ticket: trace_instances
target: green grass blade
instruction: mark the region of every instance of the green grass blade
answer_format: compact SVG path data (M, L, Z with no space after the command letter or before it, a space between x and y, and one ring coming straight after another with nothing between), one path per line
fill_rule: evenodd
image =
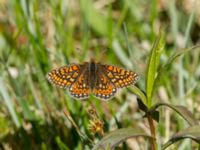
M194 1L194 4L193 8L194 8L189 18L189 19L186 30L185 34L184 45L185 46L187 46L188 41L189 41L191 29L192 29L192 26L194 22L195 14L195 7L196 5L195 4L198 2Z
M10 112L11 116L13 120L13 121L18 128L22 127L21 126L21 123L14 108L13 104L7 90L4 85L5 85L2 78L0 76L0 93L1 93L3 97L3 101L4 100L9 112Z
M86 19L88 23L92 28L97 33L101 35L108 35L108 29L107 24L104 23L107 22L108 22L106 17L102 15L96 10L94 8L92 4L92 1L90 0L81 0L80 2L81 8L85 18Z
M147 102L148 100L147 104L149 108L150 106L151 108L152 102L151 103L152 95L154 87L154 82L156 78L157 69L159 64L160 58L160 56L161 52L164 47L164 43L163 38L164 40L164 35L162 31L160 31L159 35L155 41L152 48L148 64L147 73L146 82L146 86Z
M198 143L200 143L200 126L198 125L194 125L196 126L189 127L181 131L180 131L174 135L172 136L174 137L170 138L170 140L162 146L162 150L166 149L166 148L172 144L174 144L174 143L184 139L187 138L188 138L197 142Z
M112 45L114 53L115 53L123 65L130 69L134 68L133 67L132 63L129 59L125 52L123 50L118 40L116 39L114 39Z
M176 7L175 0L171 0L169 3L169 9L170 17L172 21L171 20L172 31L174 40L177 41L178 29L178 19Z
M187 121L190 126L197 125L198 123L197 121L192 114L186 107L178 105L176 106L171 104L165 103L158 103L156 104L150 108L149 112L153 112L158 108L161 106L166 106L170 108L176 112L178 114L186 121Z
M191 52L200 47L200 45L195 45L197 46L194 46L187 48L177 51L168 59L167 63L163 65L163 66L159 68L157 77L155 83L156 84L158 84L160 79L164 74L165 73L170 69L170 67L175 60L179 57L185 54L186 53Z
M184 75L184 65L183 58L181 55L179 62L179 81L178 79L179 83L178 81L179 85L179 97L182 98L184 97L185 89L184 90L185 84L184 77L183 73ZM194 21L195 8L194 6L192 7L194 8L189 18L189 20L187 24L185 35L184 37L185 37L183 45L185 48L188 44L188 42L190 37L190 33L192 28L192 24ZM185 104L184 101L181 101L182 104ZM196 4L195 3L194 1L194 4L192 5Z
M55 139L57 144L58 144L58 146L60 150L70 150L67 146L67 144L66 146L64 142L63 144L63 142L58 135Z

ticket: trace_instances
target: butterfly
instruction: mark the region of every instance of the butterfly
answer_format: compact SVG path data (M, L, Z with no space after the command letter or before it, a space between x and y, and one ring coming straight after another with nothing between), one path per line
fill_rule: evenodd
M135 84L139 77L138 76L135 72L131 71L118 67L115 66L98 63L97 63L93 61L89 62L85 62L81 64L70 64L70 65L51 70L46 76L49 82L61 88L68 89L71 96L77 99L87 99L91 93L96 97L99 99L104 100L108 100L112 98L116 93L117 89L129 86Z

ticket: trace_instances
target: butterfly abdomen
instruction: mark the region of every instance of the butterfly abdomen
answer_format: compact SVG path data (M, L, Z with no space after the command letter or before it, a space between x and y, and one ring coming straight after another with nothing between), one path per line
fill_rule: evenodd
M90 64L89 62L89 80L91 89L93 89L95 85L96 81L97 71L97 64L95 62L91 62Z

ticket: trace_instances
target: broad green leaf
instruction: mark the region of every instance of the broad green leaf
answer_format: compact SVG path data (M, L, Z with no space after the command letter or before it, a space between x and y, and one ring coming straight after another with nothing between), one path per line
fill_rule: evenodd
M198 125L194 126L193 126L185 129L179 132L174 135L173 136L169 141L162 146L162 148L163 150L165 149L172 144L174 144L174 143L186 138L189 138L199 143L200 143L200 126Z
M166 106L172 109L180 115L185 120L192 126L193 125L197 125L198 123L196 119L194 118L192 114L186 107L182 106L175 106L171 104L163 103L160 103L156 104L150 108L149 112L151 113L155 111L158 107L162 106Z
M156 76L157 70L160 60L160 56L161 52L164 47L164 35L162 31L160 31L159 35L155 41L152 48L148 64L147 74L146 83L146 90L148 103L148 107L151 107L152 104L151 103L152 96L154 87L154 83Z
M108 27L106 23L107 21L108 23L108 19L99 12L93 8L92 1L90 0L82 0L80 1L81 3L81 8L83 12L85 18L88 23L92 28L95 31L99 34L102 35L108 35Z
M122 129L116 130L110 133L100 140L93 148L93 150L105 149L108 148L112 149L118 145L119 145L119 143L123 142L129 138L141 136L149 138L151 138L151 136L147 135L143 130L135 128L124 128L126 129Z

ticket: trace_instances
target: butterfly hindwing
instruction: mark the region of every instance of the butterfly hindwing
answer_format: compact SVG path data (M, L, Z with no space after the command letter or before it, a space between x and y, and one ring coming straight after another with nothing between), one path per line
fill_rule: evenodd
M110 81L107 77L102 71L100 65L98 68L96 80L95 85L92 91L93 94L98 98L105 100L111 99L115 94L117 90L113 83L111 82Z
M90 91L90 86L88 73L88 69L86 67L81 74L76 80L69 88L70 95L75 98L78 99L85 99L89 97Z

